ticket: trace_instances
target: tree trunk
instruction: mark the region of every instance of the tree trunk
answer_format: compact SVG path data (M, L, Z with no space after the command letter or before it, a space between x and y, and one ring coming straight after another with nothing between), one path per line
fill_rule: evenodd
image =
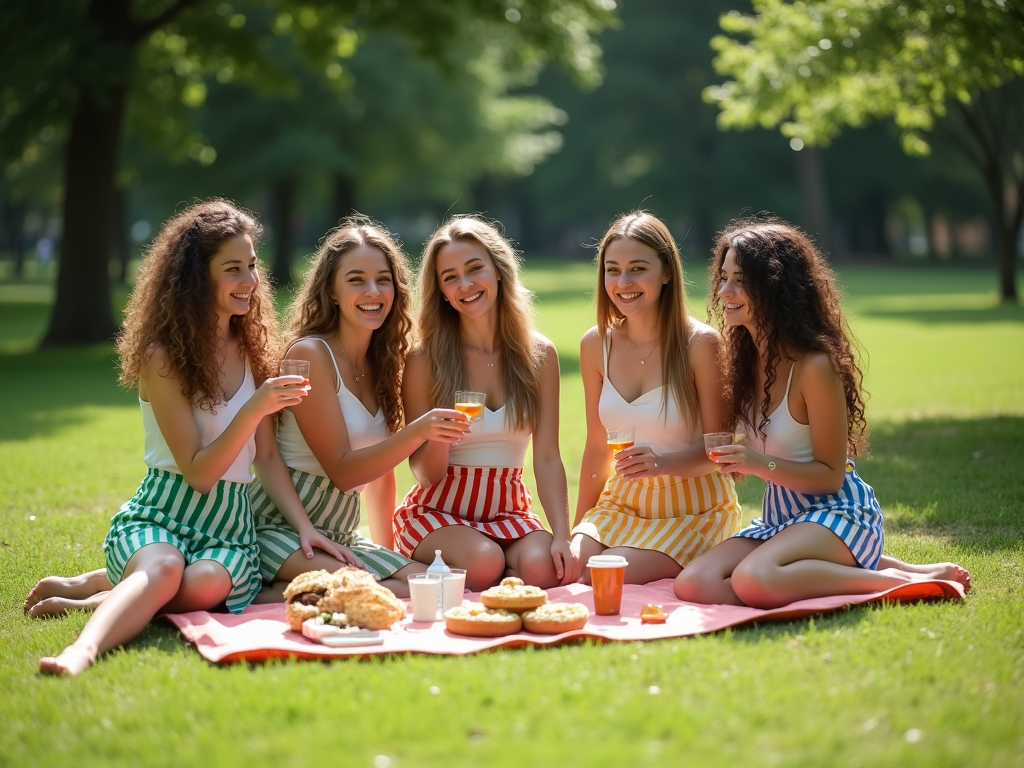
M1019 226L1016 231L1012 231L1010 226L1004 225L996 227L997 252L1000 280L1000 301L1016 303L1018 299L1016 269L1018 260L1017 245L1019 234Z
M116 164L125 103L125 85L111 86L99 99L87 88L80 93L72 120L65 153L64 170L63 234L55 304L49 328L42 346L81 345L100 343L110 340L118 330L112 313L109 271L111 244L111 222L114 217Z
M294 249L294 232L293 221L296 180L290 177L283 177L272 183L272 214L274 255L271 271L274 284L280 286L290 285L292 281L291 274L292 253Z
M335 172L333 179L333 209L336 223L345 217L350 215L356 210L356 184L352 178L341 172Z
M797 171L802 217L802 224L805 229L815 240L819 250L826 254L831 248L830 213L824 167L820 148L807 146L796 153Z

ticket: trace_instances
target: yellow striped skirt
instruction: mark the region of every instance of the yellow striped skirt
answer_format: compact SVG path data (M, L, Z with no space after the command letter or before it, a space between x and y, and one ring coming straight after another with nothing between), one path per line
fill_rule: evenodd
M595 507L589 511L571 533L587 535L606 547L628 547L658 551L668 555L684 566L696 557L739 531L741 522L741 508L736 496L733 479L716 472L690 479L665 475L629 481L616 474L609 479Z

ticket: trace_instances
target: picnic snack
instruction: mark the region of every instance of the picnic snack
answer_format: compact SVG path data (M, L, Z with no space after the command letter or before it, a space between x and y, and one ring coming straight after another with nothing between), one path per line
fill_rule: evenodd
M654 623L665 623L668 617L660 604L645 603L640 612L640 616L641 622L645 624Z
M489 588L481 594L480 601L485 607L519 612L526 611L544 605L547 601L547 595L544 590L534 586L526 586L520 578L509 577L502 580L499 586Z
M529 632L539 634L558 634L567 631L581 629L586 623L589 617L589 612L585 605L575 603L549 603L527 612L522 615L524 629Z
M508 610L488 608L478 603L469 603L462 606L457 606L444 613L444 617L447 630L455 634L479 637L498 637L518 632L522 626L522 621L519 615Z
M300 632L304 621L324 616L324 622L337 626L353 626L376 630L384 629L405 616L405 606L389 591L377 584L369 573L354 568L344 567L332 574L323 570L304 573L295 578L285 590L286 615L290 628Z

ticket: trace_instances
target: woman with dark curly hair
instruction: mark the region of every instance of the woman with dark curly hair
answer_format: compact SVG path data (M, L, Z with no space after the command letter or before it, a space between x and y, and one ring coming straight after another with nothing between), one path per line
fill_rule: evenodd
M865 447L866 424L861 372L855 357L852 336L841 309L833 274L806 234L781 221L741 222L720 233L711 267L711 312L724 334L724 380L734 423L745 424L749 444L726 446L711 452L724 473L751 474L767 481L761 517L733 537L691 562L675 580L676 596L692 602L777 607L802 599L830 595L876 592L914 580L954 579L969 587L969 574L951 563L915 567L882 556L883 534L882 513L873 491L855 471L853 460Z
M253 485L252 501L264 583L277 585L262 592L259 600L282 600L281 589L302 572L350 565L368 570L380 583L402 597L408 596L407 576L426 570L426 566L393 552L392 517L396 503L394 468L428 440L449 444L461 437L466 416L453 409L432 409L404 427L400 388L412 324L410 270L400 246L383 226L363 216L353 216L326 235L291 306L286 359L309 361L311 392L300 405L282 411L277 443L307 514L291 521L277 508L257 480ZM341 547L342 557L313 552L307 540L317 531ZM358 533L361 494L367 498L372 542Z
M75 642L56 657L42 658L41 673L78 675L104 653L134 638L158 612L208 610L222 605L239 614L260 590L257 549L248 489L253 467L280 507L296 515L302 507L277 452L272 414L285 407L298 404L308 391L303 377L276 377L276 326L269 289L260 279L254 245L261 228L253 217L221 199L195 205L167 221L148 251L126 310L125 326L116 346L121 356L121 382L138 390L145 434L145 460L149 470L134 497L114 515L104 545L109 590ZM316 544L334 548L326 539Z

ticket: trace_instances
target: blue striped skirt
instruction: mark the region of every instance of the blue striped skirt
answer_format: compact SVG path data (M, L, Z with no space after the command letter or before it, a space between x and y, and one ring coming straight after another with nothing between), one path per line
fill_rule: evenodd
M796 523L811 522L823 525L834 533L844 542L859 565L867 570L876 570L882 553L884 536L882 512L872 488L863 481L854 468L853 463L849 462L842 487L834 494L812 495L795 492L769 481L762 502L762 515L735 536L763 540L771 538L786 528Z

